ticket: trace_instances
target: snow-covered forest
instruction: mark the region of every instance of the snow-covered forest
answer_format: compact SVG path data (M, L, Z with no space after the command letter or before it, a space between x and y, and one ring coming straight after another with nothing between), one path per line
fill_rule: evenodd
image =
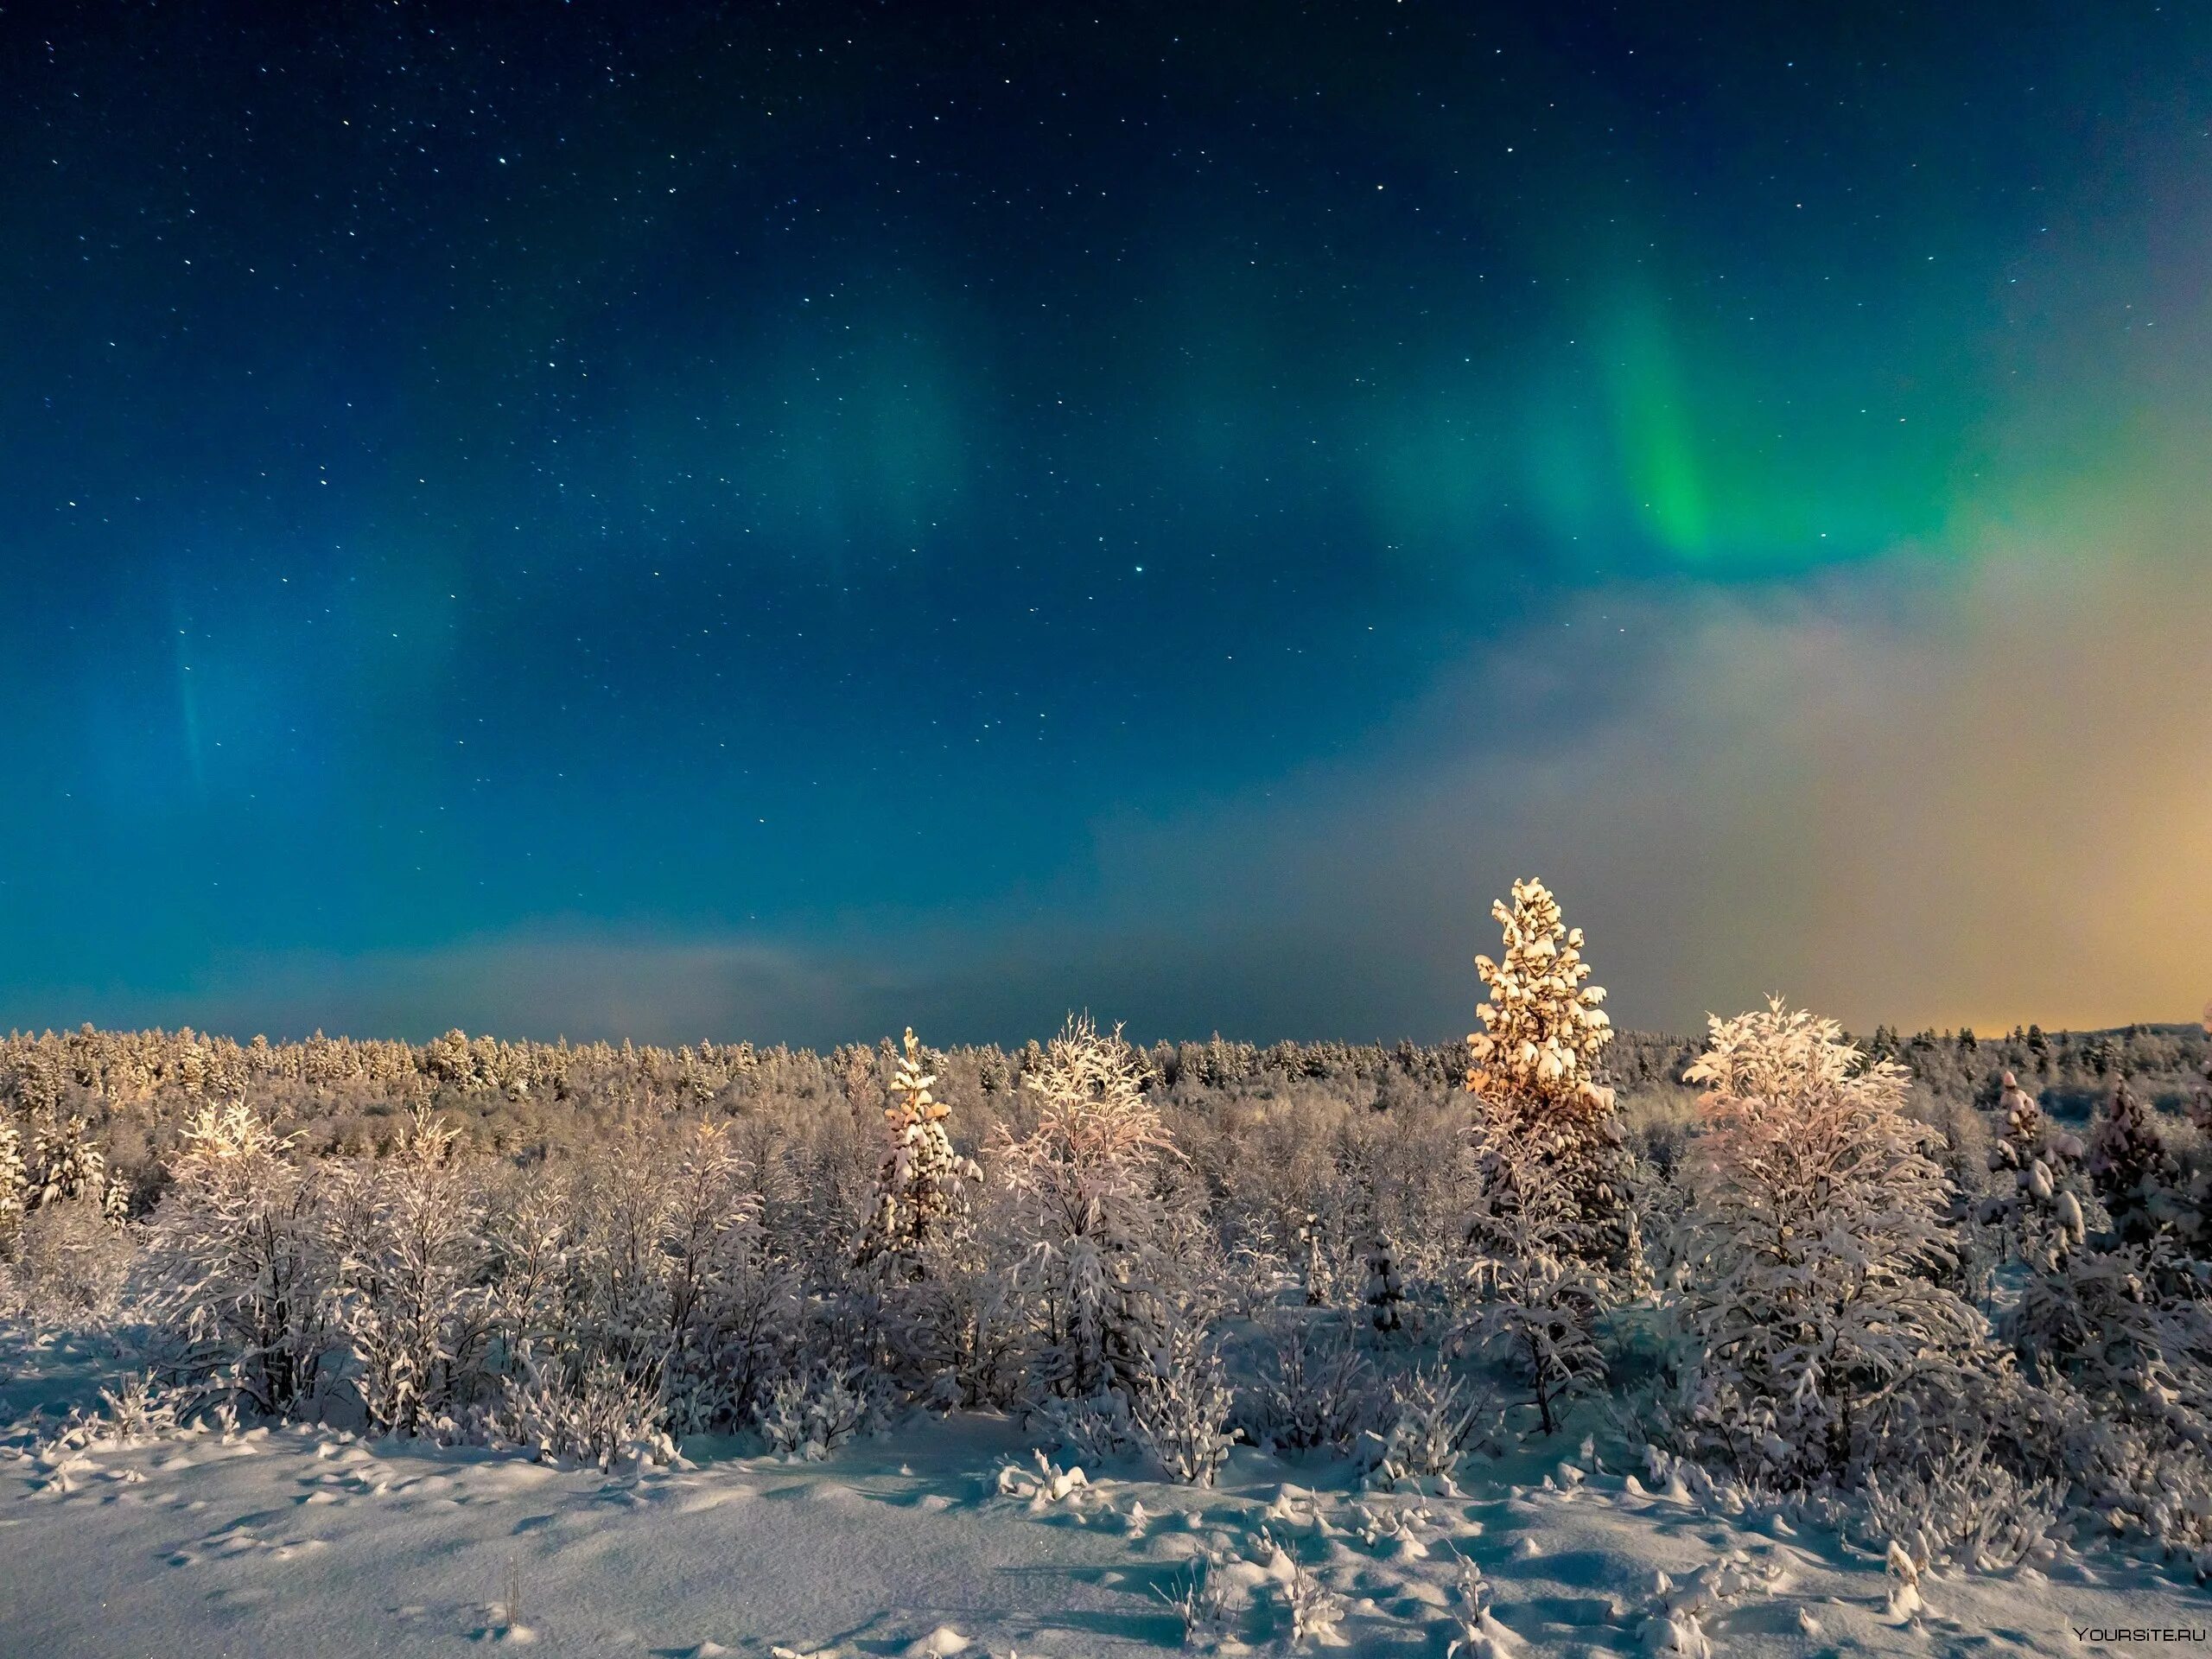
M419 1535L427 1491L483 1509L474 1560L506 1563L474 1611L389 1640L530 1637L728 1651L680 1609L764 1651L1096 1651L1316 1644L1430 1652L1950 1649L2010 1611L2018 1646L2056 1645L2067 1627L2172 1625L2212 1570L2212 1055L2204 1029L1848 1036L1778 1000L1685 1039L1613 1031L1579 932L1534 880L1499 905L1474 1033L1455 1047L1130 1043L1084 1015L1017 1052L887 1042L818 1053L740 1045L663 1049L494 1041L239 1043L191 1032L13 1035L0 1048L0 1465L17 1494L0 1525L64 1560L72 1539L191 1507L195 1477L253 1515L175 1548L174 1565L327 1549L237 1470L293 1462L307 1503L359 1497L363 1560ZM817 1569L755 1539L767 1586L728 1603L605 1583L613 1625L553 1615L579 1581L520 1513L559 1479L620 1510L641 1560L729 1546L690 1521L783 1479L884 1497L889 1530L838 1535L865 1564L817 1606L790 1589ZM0 1567L0 1648L97 1652L103 1618L26 1571ZM1063 1592L956 1592L963 1548L1072 1575Z

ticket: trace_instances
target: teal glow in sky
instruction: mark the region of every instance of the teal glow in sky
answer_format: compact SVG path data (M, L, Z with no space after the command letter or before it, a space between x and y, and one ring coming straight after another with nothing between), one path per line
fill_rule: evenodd
M1464 1030L1487 904L1517 874L1554 881L1627 1020L1675 1024L1779 986L1854 1019L2180 1018L2196 1007L2190 956L2067 895L2115 882L2148 917L2212 923L2202 610L2212 380L2212 17L2190 8L1655 9L635 7L585 4L275 11L245 25L164 9L0 19L0 715L16 758L0 823L0 1025L166 1022L235 1029L838 1039L916 1023L937 1041L1027 1036L1085 1004L1148 1033L1439 1038ZM1928 931L2011 941L1906 971L1902 893ZM1948 792L1967 776L2019 793L2011 808ZM2082 795L2081 754L2127 772Z

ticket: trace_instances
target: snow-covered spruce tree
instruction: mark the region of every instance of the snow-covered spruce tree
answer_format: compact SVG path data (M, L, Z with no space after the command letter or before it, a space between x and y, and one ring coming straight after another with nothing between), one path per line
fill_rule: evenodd
M1325 1235L1319 1211L1310 1210L1302 1212L1297 1219L1297 1243L1300 1264L1300 1277L1304 1302L1310 1306L1325 1306L1328 1300L1328 1288L1332 1277L1324 1243ZM1375 1281L1370 1264L1369 1281L1370 1289Z
M968 1185L982 1179L978 1165L957 1154L943 1125L949 1109L930 1093L937 1079L912 1028L907 1027L891 1084L892 1103L884 1109L891 1142L879 1172L875 1201L861 1242L861 1265L875 1266L893 1278L925 1276L933 1247L950 1243L965 1223Z
M110 1168L99 1205L103 1218L113 1227L120 1228L129 1220L131 1198L131 1185L117 1170Z
M340 1291L335 1319L357 1363L353 1381L372 1428L404 1437L431 1432L446 1415L469 1403L494 1324L492 1300L481 1281L485 1258L481 1198L468 1173L456 1166L452 1151L459 1130L438 1123L419 1106L396 1156L345 1173L348 1191L340 1205Z
M874 1296L888 1378L912 1396L942 1408L1010 1408L1021 1398L1032 1333L1029 1283L1008 1267L1023 1261L1031 1243L1023 1216L1029 1199L1001 1179L984 1180L976 1163L955 1157L950 1178L921 1188L950 1201L918 1206L914 1213L929 1217L899 1249L862 1255L850 1297ZM896 1145L883 1166L867 1238L892 1237L884 1200L896 1186ZM908 1145L903 1127L894 1123L893 1135ZM949 1143L923 1163L950 1152Z
M90 1141L87 1123L81 1116L72 1115L65 1118L52 1113L41 1113L34 1119L34 1139L28 1179L29 1209L58 1202L101 1201L105 1195L106 1170L105 1155Z
M2086 1242L2061 1222L2049 1226L2044 1254L2036 1260L2005 1327L2031 1375L2047 1386L2067 1382L2082 1389L2101 1414L2158 1427L2196 1442L2212 1436L2212 1308L2166 1233L2142 1243Z
M1477 1097L1478 1231L1520 1202L1513 1180L1541 1179L1561 1188L1571 1201L1571 1235L1557 1242L1573 1257L1633 1282L1643 1267L1629 1192L1632 1175L1611 1090L1596 1080L1596 1061L1612 1035L1602 988L1585 984L1592 970L1582 957L1583 934L1565 925L1558 903L1540 880L1514 882L1510 910L1501 901L1491 911L1504 934L1502 960L1475 959L1488 998L1477 1012L1484 1029L1470 1035L1465 1088ZM1487 1156L1490 1149L1510 1145L1516 1155L1503 1162Z
M1986 1356L1987 1327L1978 1310L1935 1281L1951 1255L1942 1221L1948 1198L1942 1173L1929 1154L1929 1132L1903 1116L1907 1074L1892 1062L1866 1060L1832 1021L1787 1008L1777 997L1766 1009L1712 1023L1707 1049L1685 1076L1703 1085L1700 1128L1688 1154L1687 1283L1669 1300L1679 1349L1684 1427L1701 1446L1763 1478L1789 1485L1854 1476L1908 1452L1891 1431L1944 1411L1946 1389Z
M26 1173L22 1154L20 1137L10 1109L0 1104L0 1262L12 1255L26 1208Z
M2051 1389L2077 1389L2097 1419L2133 1427L2157 1443L2197 1441L2212 1430L2212 1316L2200 1281L2179 1252L2175 1233L2162 1225L2134 1238L2118 1227L2082 1173L2080 1141L2047 1129L2037 1138L2035 1120L2008 1072L2005 1094L2009 1128L1992 1161L2017 1170L2017 1192L1999 1196L2008 1252L2028 1268L2016 1302L2004 1312L2003 1328L2031 1378ZM2113 1135L2113 1148L2141 1170L2156 1167L2131 1129Z
M1402 1283L1396 1266L1395 1248L1388 1235L1379 1230L1370 1235L1363 1256L1366 1275L1363 1296L1372 1328L1380 1334L1394 1333L1403 1328L1400 1311L1404 1302Z
M289 1157L290 1143L240 1096L219 1106L203 1099L183 1132L183 1149L172 1166L172 1186L147 1224L148 1306L181 1346L175 1363L189 1375L226 1375L241 1402L266 1414L289 1414L312 1397L336 1338L332 1322L338 1264L316 1179Z
M1016 1141L1001 1126L993 1159L1012 1192L1011 1223L1021 1249L1020 1278L1039 1345L1031 1373L1036 1392L1083 1400L1109 1391L1127 1398L1143 1384L1150 1351L1162 1335L1161 1300L1173 1265L1160 1245L1165 1220L1157 1191L1160 1161L1174 1151L1161 1118L1145 1096L1146 1065L1116 1031L1104 1036L1087 1015L1072 1017L1032 1064L1022 1082L1041 1102L1036 1128Z
M2088 1148L2087 1166L2122 1242L2145 1243L2161 1228L2182 1218L2176 1188L2179 1175L2179 1165L2166 1147L2152 1110L2122 1078L2116 1082L2107 1102L2093 1125Z
M2082 1243L2088 1230L2088 1217L2094 1213L2100 1229L2108 1224L2082 1166L2086 1150L2079 1139L2049 1124L2034 1099L2008 1071L2002 1075L1998 1109L2004 1114L2004 1130L1991 1147L1988 1161L1998 1187L1983 1208L1983 1220L1999 1231L2006 1257L2026 1264L2036 1273L2053 1272L2067 1250Z

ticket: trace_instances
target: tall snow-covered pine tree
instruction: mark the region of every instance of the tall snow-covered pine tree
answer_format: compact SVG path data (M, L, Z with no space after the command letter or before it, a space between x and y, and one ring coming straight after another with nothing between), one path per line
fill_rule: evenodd
M1641 1275L1642 1259L1629 1192L1630 1173L1612 1090L1596 1079L1597 1059L1613 1035L1602 988L1586 984L1592 969L1582 958L1583 933L1565 925L1558 902L1540 880L1514 882L1511 909L1500 901L1491 912L1504 934L1503 959L1477 957L1476 965L1488 995L1477 1012L1484 1029L1469 1035L1465 1088L1477 1097L1472 1135L1479 1193L1474 1233L1505 1243L1497 1222L1522 1199L1519 1188L1537 1179L1559 1186L1568 1202L1557 1207L1550 1198L1531 1202L1557 1212L1560 1224L1547 1247L1630 1281Z

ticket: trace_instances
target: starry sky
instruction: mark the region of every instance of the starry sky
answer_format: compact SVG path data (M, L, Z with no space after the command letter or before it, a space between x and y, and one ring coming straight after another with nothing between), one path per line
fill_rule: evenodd
M1085 1007L1143 1035L1442 1039L1467 1029L1491 899L1531 873L1558 889L1624 1023L1683 1028L1777 988L1862 1026L2190 1019L2212 982L2212 14L2191 6L1205 5L401 4L0 8L0 1026L188 1024L221 1030L835 1041L915 1025L935 1042L1022 1039Z

